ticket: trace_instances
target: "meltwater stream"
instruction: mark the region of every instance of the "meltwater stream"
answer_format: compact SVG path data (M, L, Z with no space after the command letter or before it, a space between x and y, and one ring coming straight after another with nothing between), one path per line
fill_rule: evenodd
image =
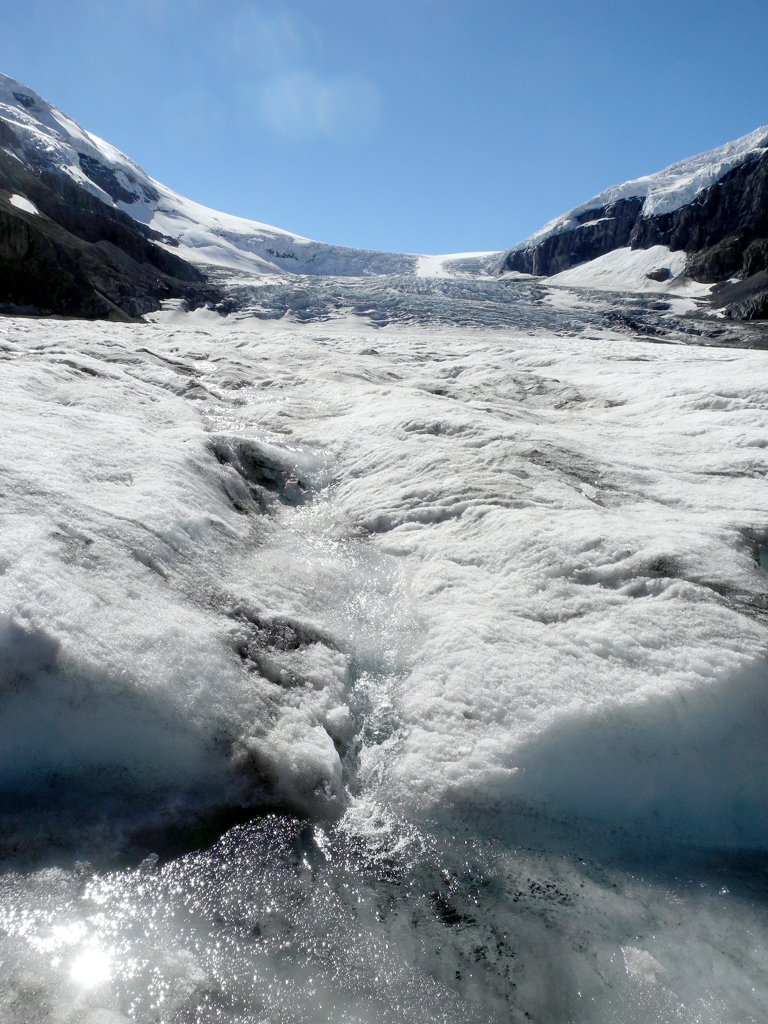
M145 326L5 319L0 329L3 416L0 536L0 1019L4 1022L497 1022L760 1022L768 1010L768 672L766 668L766 354L738 346L738 328L649 308L616 316L630 302L521 286L408 281L259 285L239 314L167 312Z
M468 829L428 826L401 836L393 849L359 836L359 821L329 829L270 816L232 830L209 851L182 857L161 867L151 858L130 871L96 872L86 865L4 877L3 886L3 1020L172 1021L469 1021L540 1020L698 1022L760 1020L768 993L765 978L765 886L752 880L752 866L688 864L684 875L666 865L641 871L612 868L588 858L480 839Z

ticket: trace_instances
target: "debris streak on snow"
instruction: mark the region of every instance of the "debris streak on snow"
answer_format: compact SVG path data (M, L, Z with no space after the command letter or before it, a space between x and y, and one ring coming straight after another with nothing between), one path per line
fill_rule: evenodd
M713 324L703 315L676 316L661 296L614 296L529 283L444 277L272 282L241 275L241 313L169 308L144 325L4 318L0 332L2 508L0 512L0 838L7 869L0 879L0 1018L14 1022L403 1021L761 1022L768 1008L765 850L768 846L766 631L768 592L762 557L768 538L766 337L758 327Z

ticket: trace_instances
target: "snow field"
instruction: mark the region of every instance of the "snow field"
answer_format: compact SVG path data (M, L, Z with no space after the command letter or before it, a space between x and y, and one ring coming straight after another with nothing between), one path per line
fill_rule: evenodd
M24 197L17 194L12 194L9 199L10 204L19 209L27 213L34 215L39 215L39 212L36 206L29 200Z
M701 284L683 276L687 257L685 251L672 252L668 247L659 245L646 249L621 248L548 278L546 283L551 286L579 287L620 292L655 293L688 297L703 297L709 294L712 286ZM670 280L660 282L651 279L646 275L662 268L670 271Z
M128 803L207 803L257 798L288 786L288 798L332 816L339 812L340 763L330 733L344 730L345 654L313 640L284 652L280 670L312 684L304 695L245 671L234 649L269 590L269 555L257 569L249 559L261 545L268 549L270 521L261 515L250 519L235 511L231 497L243 484L230 466L220 466L210 452L195 402L181 399L189 383L160 359L121 352L105 333L75 366L56 346L49 360L35 355L4 367L21 371L9 390L2 456L10 491L3 518L2 639L7 667L0 776L7 792L44 790L50 778L71 779L64 793L90 784L96 792L123 793ZM290 613L290 589L281 578L275 611ZM290 545L276 572L292 574ZM243 575L243 590L233 592L225 582ZM315 559L315 574L322 575L322 559ZM267 731L273 740L262 749Z

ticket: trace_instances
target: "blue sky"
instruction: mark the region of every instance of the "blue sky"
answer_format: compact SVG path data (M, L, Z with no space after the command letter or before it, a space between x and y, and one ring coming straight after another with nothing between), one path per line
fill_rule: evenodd
M135 159L149 174L196 201L330 242L397 251L446 252L504 248L610 184L633 178L768 124L768 4L763 0L620 0L577 3L570 0L290 0L281 3L245 0L31 0L3 7L0 70L20 80Z

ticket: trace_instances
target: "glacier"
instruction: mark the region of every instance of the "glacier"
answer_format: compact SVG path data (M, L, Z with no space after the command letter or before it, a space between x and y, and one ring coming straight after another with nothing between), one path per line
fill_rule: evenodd
M669 295L614 294L522 279L453 277L267 278L236 272L241 302L230 316L171 303L141 324L5 317L0 325L2 430L0 816L5 871L0 878L0 1006L7 1021L561 1021L762 1021L765 1011L768 700L766 693L766 327L725 322L704 305L676 313Z

